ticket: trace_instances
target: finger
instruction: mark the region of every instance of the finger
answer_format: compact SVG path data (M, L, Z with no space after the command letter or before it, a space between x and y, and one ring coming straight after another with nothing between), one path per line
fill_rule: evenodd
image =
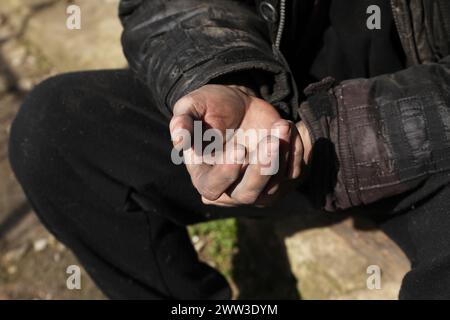
M226 149L222 163L211 165L204 163L200 158L202 156L195 153L194 146L184 151L184 155L185 159L193 159L195 163L186 162L186 166L194 186L203 197L209 200L213 201L219 198L238 178L240 174L241 167L244 161L246 153L244 145L237 145L234 147L230 147ZM223 155L217 154L217 158Z
M250 162L241 179L231 192L230 197L241 204L254 204L263 190L264 190L268 182L271 178L271 175L263 174L268 165L272 165L275 157L278 157L279 151L279 145L278 140L270 136L265 138L258 144L258 148L256 148L250 156ZM269 164L261 158L261 150L266 153L265 158L271 161Z
M200 94L196 94L196 91L195 91L179 99L175 104L173 108L173 115L175 116L179 115L186 114L197 120L201 118L201 115L199 114L199 110L202 110L204 105L204 100Z
M184 129L188 131L192 137L194 129L194 120L200 120L201 116L198 112L199 107L204 103L201 98L192 96L194 95L192 94L185 96L177 101L174 106L173 111L173 116L170 122L169 127L171 135L172 135L172 141L176 130Z
M273 134L279 141L279 167L277 172L273 175L268 183L266 188L267 194L271 195L276 193L279 188L280 183L286 178L286 174L288 166L288 162L290 154L290 148L291 136L293 127L293 123L287 120L281 119L274 123L272 127Z
M226 161L221 164L207 164L203 155L203 143L197 144L193 142L194 136L194 120L199 120L202 116L198 113L202 108L201 104L203 103L201 96L191 94L180 99L174 106L174 115L170 123L170 127L172 138L175 147L179 150L183 149L183 156L186 167L191 177L192 183L202 196L208 199L213 200L217 199L238 177L243 158L245 158L245 147L236 147L236 150L227 150L233 154L225 154L225 159L231 159L231 163ZM213 157L220 157L223 155L218 153Z
M169 124L170 133L174 147L178 150L185 149L189 148L191 144L191 139L193 135L194 127L194 120L191 115L185 114L179 115L174 115L171 120Z
M303 156L303 144L299 132L294 124L292 130L291 142L290 146L291 146L289 161L288 178L293 180L299 178L301 171L301 167Z

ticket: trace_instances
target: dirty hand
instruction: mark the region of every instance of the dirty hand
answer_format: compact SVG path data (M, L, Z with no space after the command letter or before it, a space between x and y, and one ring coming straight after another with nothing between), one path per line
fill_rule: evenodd
M192 138L194 134L194 121L201 121L203 128L213 128L222 134L224 147L223 154L230 155L235 161L228 161L212 163L200 162L186 162L186 166L194 186L202 196L202 201L206 204L222 206L235 206L244 205L267 206L271 204L290 187L294 185L300 175L301 165L307 155L304 151L310 144L306 128L300 123L296 125L281 118L275 108L263 100L256 97L250 89L243 87L219 85L206 85L179 99L174 107L172 119L170 123L170 129L175 149L183 151L184 159L191 159L203 152L192 141L178 134L182 130L189 133ZM259 161L249 161L261 150L265 150L271 162L276 158L278 164L276 172L272 175L262 174L267 164ZM242 129L244 133L251 129L260 132L267 132L264 136L253 139L246 139L243 143L237 139L236 129ZM235 129L234 133L227 132L227 129Z

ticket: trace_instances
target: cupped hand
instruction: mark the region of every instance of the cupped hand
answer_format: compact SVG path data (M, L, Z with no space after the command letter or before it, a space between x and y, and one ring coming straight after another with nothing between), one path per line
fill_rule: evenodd
M198 146L184 135L178 134L182 131L187 132L194 137L194 121L201 121L203 129L211 128L220 132L223 138L223 155L235 161L225 161L213 163L202 161L186 162L186 166L194 186L201 195L204 203L221 206L236 206L243 205L268 206L278 199L288 189L293 186L300 175L302 161L305 155L303 143L297 127L291 122L282 119L274 107L265 101L256 97L251 90L244 87L217 85L206 85L179 99L174 107L170 128L174 146L178 150L183 150L184 159L192 159L202 154L204 145ZM251 131L261 133L255 136L250 134L245 140L239 139L238 131L246 133ZM264 173L268 166L273 166L274 160L277 164L275 170L269 174ZM269 161L260 161L259 156L263 153Z

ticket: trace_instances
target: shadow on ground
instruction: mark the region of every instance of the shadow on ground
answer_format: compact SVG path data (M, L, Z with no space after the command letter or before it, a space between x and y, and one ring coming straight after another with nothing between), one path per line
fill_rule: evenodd
M302 213L285 215L257 218L237 218L237 251L232 260L232 277L239 293L238 299L303 299L396 299L400 282L410 264L399 248L377 227L387 219L397 199L393 198L391 200L369 206L348 211L344 213L327 213L306 208ZM366 289L366 267L374 264L380 266L384 273L385 291L374 292ZM291 208L298 208L299 203L290 205Z

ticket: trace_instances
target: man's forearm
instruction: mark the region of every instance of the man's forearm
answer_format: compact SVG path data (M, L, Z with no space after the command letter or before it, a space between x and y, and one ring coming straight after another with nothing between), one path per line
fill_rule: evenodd
M338 210L371 203L375 201L412 190L434 174L450 171L450 56L438 63L417 66L389 75L385 75L370 79L358 79L345 81L337 85L329 80L309 88L309 99L300 107L300 115L310 132L313 146L310 157L311 175L309 179L311 195L318 205L330 211Z
M150 0L146 1L122 0L119 11L124 30L122 36L123 49L132 70L148 88L155 103L167 117L171 117L174 104L185 95L209 83L220 83L216 80L232 75L242 76L253 72L257 78L268 80L253 89L267 101L276 107L285 118L295 118L297 101L296 89L287 64L274 54L272 44L269 40L268 31L265 21L250 7L241 1L176 0L168 2L163 0ZM214 28L204 27L213 24Z

